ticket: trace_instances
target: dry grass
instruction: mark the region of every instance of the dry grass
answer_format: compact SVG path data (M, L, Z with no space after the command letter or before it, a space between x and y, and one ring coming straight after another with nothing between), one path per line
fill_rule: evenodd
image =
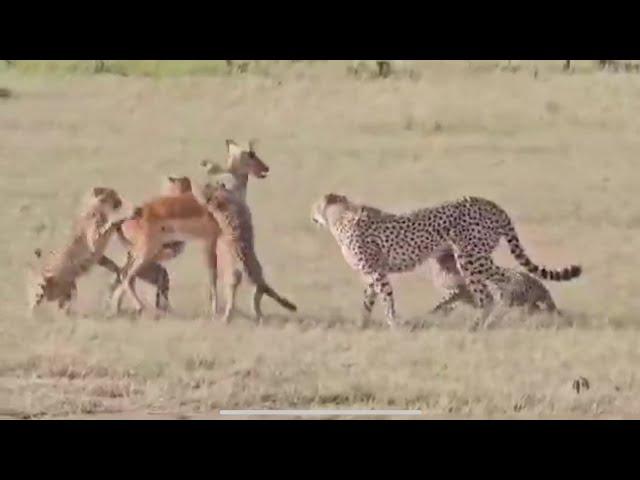
M108 75L36 75L14 69L0 73L0 84L14 95L2 100L0 120L0 193L2 200L0 307L0 414L50 417L126 411L164 411L187 414L206 413L219 408L294 407L419 407L431 416L482 417L634 416L640 413L640 388L634 379L640 365L638 314L640 204L634 200L640 184L636 163L640 145L640 75L596 71L586 63L563 75L560 63L526 63L516 72L501 71L494 63L441 62L407 65L420 75L393 75L387 79L353 78L344 62L276 66L270 72L216 77L145 78ZM268 180L252 182L247 196L254 213L258 252L272 285L299 305L299 316L287 316L267 298L263 308L272 314L262 329L240 316L227 328L206 321L206 275L197 245L169 264L176 317L159 321L104 318L102 302L110 276L98 269L79 285L82 318L68 319L44 310L34 320L25 317L24 270L35 246L54 247L64 240L76 202L94 184L113 186L134 203L154 195L164 174L200 175L200 159L222 160L227 138L260 137L259 154L273 168ZM548 284L560 307L570 314L571 324L556 325L547 318L525 320L516 312L490 332L468 333L468 310L445 322L424 315L438 298L423 271L394 279L399 313L425 329L391 332L381 326L362 332L355 327L363 289L356 275L345 265L332 238L309 222L309 206L320 194L337 190L378 206L398 211L467 195L483 195L500 203L511 213L532 259L555 267L576 262L584 264L584 278L565 284ZM591 388L576 394L571 383L579 376L588 377ZM515 265L504 247L495 258L503 265ZM241 289L241 307L248 310L248 288ZM124 252L113 246L113 258L122 262Z

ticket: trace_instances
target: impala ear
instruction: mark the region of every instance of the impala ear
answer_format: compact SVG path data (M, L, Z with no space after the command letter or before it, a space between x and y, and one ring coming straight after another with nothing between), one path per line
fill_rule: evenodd
M227 139L226 142L228 154L235 157L239 156L242 153L242 149L238 146L234 140Z

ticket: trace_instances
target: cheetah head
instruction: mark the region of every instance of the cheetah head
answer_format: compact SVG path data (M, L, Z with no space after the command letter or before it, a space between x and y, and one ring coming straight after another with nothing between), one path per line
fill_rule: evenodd
M192 186L191 181L189 177L183 176L182 177L166 176L164 184L164 194L170 196L175 196L191 192L192 190Z
M192 191L193 195L199 203L213 213L213 210L226 210L230 198L234 197L234 193L225 186L223 182L208 182L203 185L194 185Z
M330 227L330 217L329 212L333 206L344 206L348 204L348 200L346 196L333 193L330 193L323 196L313 204L311 211L311 218L313 222L324 227Z
M125 208L123 208L124 203L122 199L114 189L103 187L93 187L90 191L82 204L82 213L91 213L91 215L103 215L112 220L121 216L126 216Z

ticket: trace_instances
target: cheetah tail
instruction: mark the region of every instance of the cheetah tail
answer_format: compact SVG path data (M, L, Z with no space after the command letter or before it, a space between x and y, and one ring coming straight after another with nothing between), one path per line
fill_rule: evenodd
M235 255L242 264L243 269L249 280L255 285L265 294L273 299L283 307L288 310L293 311L297 311L297 306L285 298L281 296L268 284L264 278L261 265L255 254L251 249L245 251L242 246L236 244L234 250Z
M582 267L578 265L573 265L560 269L550 269L536 265L527 255L514 229L511 225L508 232L505 237L509 246L510 251L518 263L533 275L544 280L561 281L567 281L576 278L582 274Z
M283 307L288 310L293 311L297 311L297 306L285 298L281 296L271 287L265 283L261 287L264 293L273 299Z

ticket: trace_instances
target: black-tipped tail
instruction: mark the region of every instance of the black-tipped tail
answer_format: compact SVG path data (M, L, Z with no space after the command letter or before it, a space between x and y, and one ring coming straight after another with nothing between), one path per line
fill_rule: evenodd
M283 307L290 311L297 311L297 306L285 298L276 293L271 287L265 285L264 293L273 299Z
M578 277L582 274L582 266L574 265L560 269L549 269L545 267L540 267L531 261L531 260L526 254L516 234L513 234L507 237L507 241L511 253L519 264L526 269L529 273L538 277L544 280L559 281L568 281Z

